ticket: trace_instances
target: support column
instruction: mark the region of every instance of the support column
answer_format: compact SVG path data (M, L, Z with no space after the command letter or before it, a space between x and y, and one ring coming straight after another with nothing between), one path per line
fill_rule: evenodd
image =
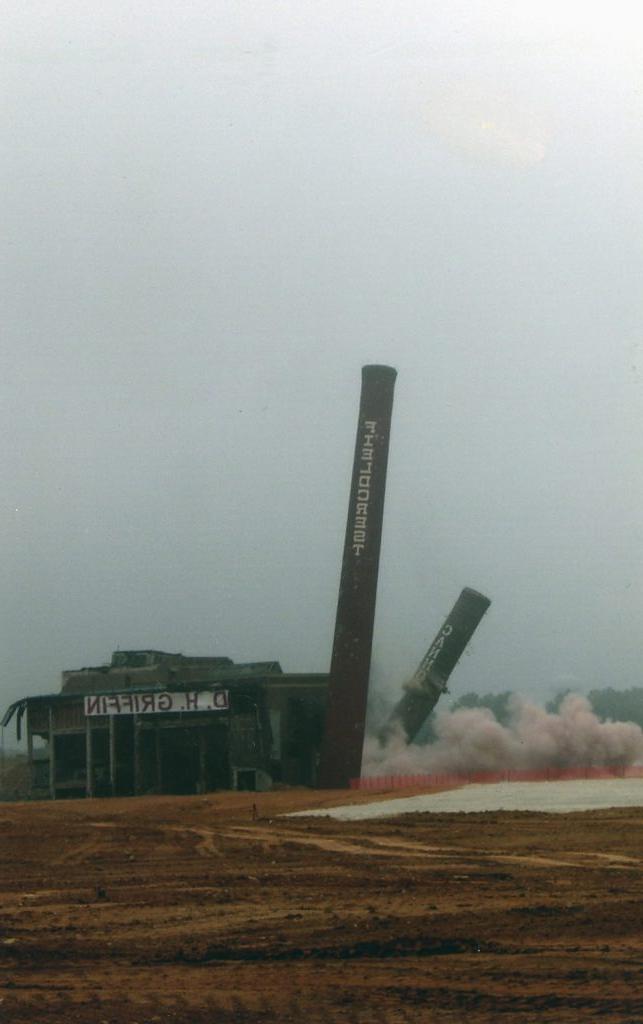
M140 731L139 716L134 714L133 729L133 783L134 795L138 795L140 791Z
M207 740L205 729L198 726L199 767L199 792L202 794L206 792L206 762Z
M110 714L108 721L109 721L109 763L110 781L111 795L116 796L116 755L115 716Z
M49 791L50 799L55 800L56 796L55 785L55 739L53 725L53 708L50 706L48 710L48 734L49 756Z
M162 760L161 737L161 730L157 723L155 730L155 750L156 772L156 787L159 794L162 792Z
M29 790L30 796L34 786L33 753L33 736L31 728L29 709L27 704L27 746L28 768Z
M85 723L86 755L86 786L85 784L86 797L90 798L94 796L94 784L92 730L91 725L91 718L87 715Z

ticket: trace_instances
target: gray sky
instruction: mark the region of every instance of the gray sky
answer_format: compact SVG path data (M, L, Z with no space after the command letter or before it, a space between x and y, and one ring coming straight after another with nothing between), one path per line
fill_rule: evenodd
M279 659L288 671L325 671L329 663L362 363L387 362L398 368L375 644L375 681L393 691L417 663L463 585L487 592L494 604L452 681L454 691L514 688L544 699L560 686L640 685L643 521L640 427L643 323L643 20L636 3L289 0L91 2L8 0L3 6L2 286L2 501L1 702L58 688L61 669L105 662L114 648L149 647L250 660Z

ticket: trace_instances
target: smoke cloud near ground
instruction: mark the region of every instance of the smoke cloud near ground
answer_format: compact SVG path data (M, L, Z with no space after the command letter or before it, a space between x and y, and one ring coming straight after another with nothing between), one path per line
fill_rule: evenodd
M505 727L487 708L464 708L436 713L433 726L436 740L428 745L407 744L400 726L384 747L376 737L368 737L365 745L362 775L415 774L450 772L500 771L513 769L536 770L582 766L627 766L643 760L643 729L632 722L601 721L593 712L587 697L570 693L563 700L557 713L552 713L517 695L511 697L509 722Z

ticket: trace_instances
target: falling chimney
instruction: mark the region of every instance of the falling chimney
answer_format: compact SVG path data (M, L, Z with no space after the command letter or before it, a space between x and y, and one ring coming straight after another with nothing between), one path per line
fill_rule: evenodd
M388 721L379 733L380 742L384 744L401 725L409 744L415 738L446 688L447 680L488 608L491 602L486 596L470 588L464 588L450 613L411 679L404 686L405 692L391 714Z

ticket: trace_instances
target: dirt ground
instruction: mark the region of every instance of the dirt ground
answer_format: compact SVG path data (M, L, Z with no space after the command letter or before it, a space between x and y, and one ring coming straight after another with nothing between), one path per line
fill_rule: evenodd
M403 818L361 822L277 817L285 811L347 802L347 794L296 791L267 794L237 794L0 805L0 1021L23 1024L165 1024L224 1024L249 1021L372 1024L512 1022L643 1023L643 810L623 809L563 815L516 812L408 815ZM349 799L381 799L381 794L352 794Z

